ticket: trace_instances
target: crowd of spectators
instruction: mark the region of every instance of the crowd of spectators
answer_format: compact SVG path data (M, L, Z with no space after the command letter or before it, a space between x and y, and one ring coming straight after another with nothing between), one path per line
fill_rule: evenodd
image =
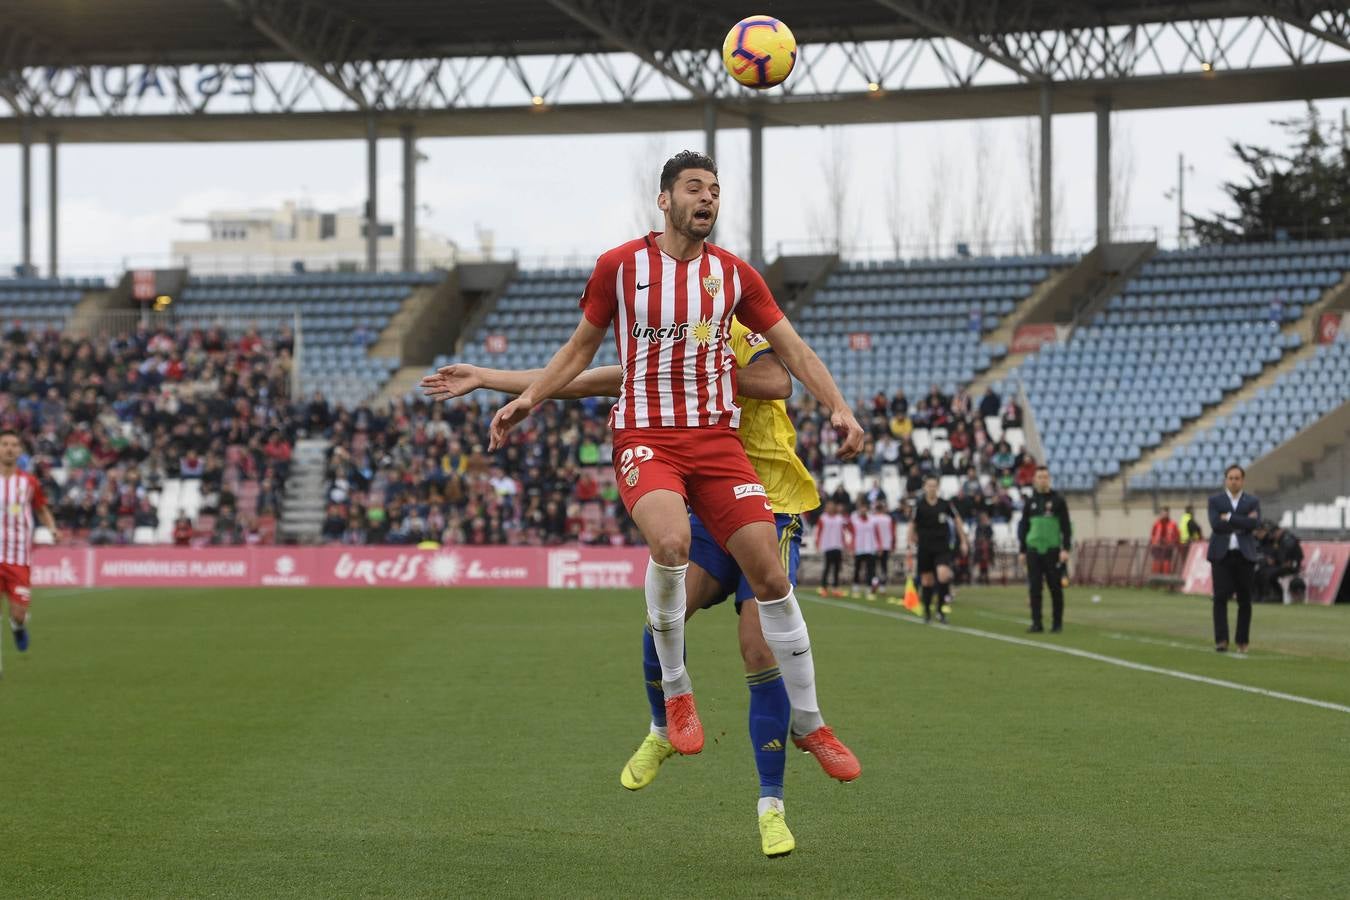
M43 482L58 522L70 534L97 544L130 542L137 528L161 529L156 497L168 478L200 482L200 519L173 522L172 539L179 544L264 541L280 511L295 438L303 433L330 438L322 538L325 542L411 544L637 544L641 538L622 507L612 474L608 400L545 403L497 453L486 453L492 407L472 399L440 404L408 399L382 407L336 408L318 394L294 404L289 395L292 337L285 329L266 339L253 330L234 339L217 329L138 329L106 338L78 338L12 328L0 345L0 424L29 435L30 468ZM903 393L877 396L857 410L869 437L857 462L869 486L861 497L833 496L844 505L882 500L901 524L908 520L906 499L917 495L927 473L959 477L956 507L971 523L1008 521L1021 501L1017 488L1030 483L1035 463L989 435L984 418L998 415L1007 428L1021 425L1021 410L989 391L977 401L963 391L948 397L936 388L912 404ZM790 404L799 433L798 452L817 478L834 458L835 438L826 414L807 395ZM940 452L919 452L911 436L915 429L942 427L948 432ZM889 465L902 472L903 496L886 496L879 475Z
M215 518L207 534L192 533L187 540L233 543L264 537L258 526L278 515L295 436L295 421L289 402L292 337L286 329L266 340L254 330L234 339L217 329L176 330L139 328L105 338L74 338L54 331L31 332L16 324L5 332L0 347L0 427L14 428L28 436L25 466L41 480L59 526L73 537L98 544L129 543L137 529L160 527L156 497L167 479L199 480L202 499L201 511ZM251 508L240 509L235 492L245 482L257 484Z
M619 500L610 465L609 401L546 402L497 453L487 454L488 428L494 408L469 398L440 405L406 399L383 409L332 410L316 395L301 416L310 432L330 435L332 442L326 473L327 493L322 535L324 542L416 544L637 544L641 539ZM890 398L879 395L858 413L869 435L858 464L872 483L863 497L851 497L840 490L832 498L851 508L854 503L883 501L900 523L909 520L907 499L918 495L925 474L952 475L961 480L954 502L971 524L1010 521L1021 500L1019 488L1029 486L1036 466L1029 456L990 438L983 418L997 415L1007 428L1021 426L1021 410L989 390L977 403L963 391L948 397L935 388L911 407L902 391ZM798 452L819 480L836 449L827 415L809 397L790 406L799 431ZM919 452L910 436L915 428L947 428L949 447L939 454ZM887 464L904 473L904 496L886 496L878 476Z
M441 404L404 400L383 409L332 410L317 396L307 405L307 429L331 435L332 443L327 465L327 506L321 534L325 542L412 544L550 544L573 543L616 545L641 541L623 509L609 466L611 447L607 419L609 403L590 401L545 404L513 434L511 444L490 456L485 452L492 409L465 400Z

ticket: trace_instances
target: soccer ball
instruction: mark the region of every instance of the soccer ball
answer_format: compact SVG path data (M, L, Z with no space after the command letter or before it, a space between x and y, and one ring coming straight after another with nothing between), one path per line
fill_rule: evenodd
M728 33L723 44L723 62L730 76L744 86L756 89L766 89L782 83L793 69L797 55L797 43L792 33L784 23L769 16L757 15L739 21Z

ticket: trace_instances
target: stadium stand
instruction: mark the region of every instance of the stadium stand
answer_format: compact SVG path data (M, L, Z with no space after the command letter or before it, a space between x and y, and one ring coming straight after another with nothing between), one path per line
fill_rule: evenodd
M590 270L571 268L527 270L520 271L457 357L441 356L435 360L433 368L457 361L496 368L523 369L542 367L575 329L580 316L578 304ZM598 351L594 366L618 364L617 351L611 341L604 341ZM491 336L506 336L507 342L504 352L491 352L486 347Z
M326 397L338 404L353 407L377 392L400 362L392 358L370 358L366 353L407 297L418 286L437 283L444 275L437 273L348 273L336 272L270 276L208 276L191 278L184 292L180 313L241 319L298 314L303 340L301 359L301 391L306 395L321 389Z
M1005 383L1005 390L1019 380L1025 385L1050 464L1061 474L1058 485L1067 490L1089 490L1176 432L1301 343L1297 334L1282 330L1350 270L1350 241L1312 241L1207 247L1159 253L1094 321L1076 330L1066 344L1048 346L1022 364Z
M1343 335L1335 342L1317 347L1314 356L1280 377L1273 385L1259 389L1255 396L1215 422L1192 441L1179 447L1174 453L1131 481L1131 488L1198 489L1212 486L1214 461L1218 458L1247 466L1327 413L1345 400L1350 378L1350 339Z
M848 397L869 397L877 391L901 390L916 395L935 382L948 394L969 382L1005 352L1004 346L984 344L983 337L1055 270L1072 264L1073 256L1047 256L842 263L814 298L799 314L798 329L812 343ZM851 342L857 334L867 334L871 352L859 352Z
M295 427L289 404L290 349L277 338L265 339L250 333L235 341L217 329L172 331L141 329L104 342L71 339L53 331L10 331L0 347L0 427L16 428L28 437L29 458L22 464L41 479L59 525L75 539L99 543L151 543L171 541L180 513L189 516L187 538L220 543L270 540L287 473Z
M65 278L61 279L16 277L0 280L0 317L6 327L20 325L29 330L59 329L88 290L101 290L107 288L102 278Z

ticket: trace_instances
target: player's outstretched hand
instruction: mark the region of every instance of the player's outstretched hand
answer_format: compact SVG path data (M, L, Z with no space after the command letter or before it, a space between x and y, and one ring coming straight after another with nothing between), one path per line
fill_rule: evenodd
M489 441L489 452L504 446L508 432L526 418L532 410L529 403L517 398L504 406L495 414L490 426Z
M847 460L856 456L862 450L864 439L864 431L851 410L844 409L833 412L831 416L831 423L839 439L837 454L841 460Z
M437 401L447 400L467 395L473 391L483 387L483 378L478 367L463 363L456 363L441 367L437 372L422 378L421 385L425 396Z

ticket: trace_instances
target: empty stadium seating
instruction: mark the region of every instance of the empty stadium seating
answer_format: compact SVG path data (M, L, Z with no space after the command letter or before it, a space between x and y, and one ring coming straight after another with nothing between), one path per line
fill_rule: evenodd
M1071 265L1072 257L1049 256L845 263L832 275L811 304L803 309L796 324L835 374L842 390L850 399L900 389L915 397L936 382L949 392L967 383L1005 351L1002 346L984 344L982 339L1056 268ZM858 334L867 334L866 349L855 349Z
M18 320L30 329L60 328L83 296L85 291L107 289L102 278L9 278L0 280L0 319L6 327Z
M1048 346L1022 364L1004 384L1005 393L1024 383L1058 485L1065 490L1093 490L1099 478L1112 476L1235 390L1300 343L1297 336L1280 331L1350 268L1350 240L1209 247L1158 253L1091 324L1078 329L1066 344Z
M1256 391L1255 396L1243 402L1169 457L1131 480L1130 488L1195 489L1213 487L1220 477L1216 467L1232 461L1246 466L1317 420L1350 396L1350 340L1343 338L1334 343L1318 347L1314 355L1283 375L1273 384Z
M283 276L207 276L190 279L181 301L183 312L245 321L251 317L287 317L299 312L302 341L301 390L307 395L320 388L329 399L340 405L352 406L376 392L399 362L393 358L369 358L366 351L415 287L440 281L442 274L434 273L320 273Z
M543 366L574 331L580 318L578 303L590 270L574 269L520 271L475 334L467 341L458 361L497 368L519 369ZM617 352L612 341L604 341L598 351L594 365L617 365ZM503 335L507 340L505 352L489 352L486 347L488 336ZM450 361L450 357L443 357L437 365Z

